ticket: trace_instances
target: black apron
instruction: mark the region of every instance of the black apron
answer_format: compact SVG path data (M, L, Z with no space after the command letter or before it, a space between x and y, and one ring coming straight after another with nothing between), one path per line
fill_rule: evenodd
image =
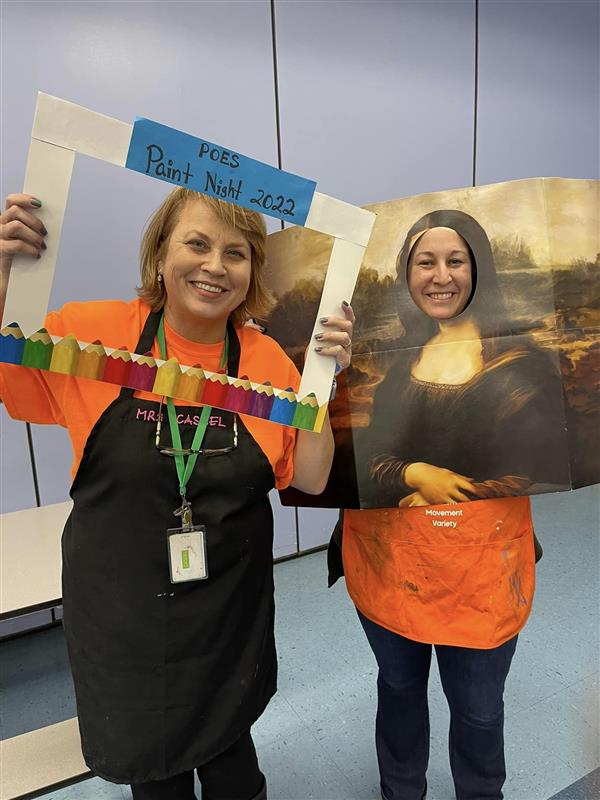
M64 625L74 681L84 757L92 772L112 782L133 783L164 779L199 766L223 751L255 722L276 690L272 556L273 520L268 494L275 481L269 460L238 418L238 445L231 453L199 458L186 490L192 504L194 523L206 525L208 579L171 585L169 577L166 530L181 525L172 512L181 502L174 459L159 452L155 445L155 421L159 403L135 399L132 390L125 388L94 425L70 493L75 505L63 533L63 577ZM232 413L214 410L220 424L207 427L203 448L229 447L233 444ZM200 408L177 406L184 448L190 446ZM136 352L148 352L155 337L160 314L148 316ZM237 375L240 349L234 327L229 325L229 375ZM163 446L171 443L166 412L162 427Z

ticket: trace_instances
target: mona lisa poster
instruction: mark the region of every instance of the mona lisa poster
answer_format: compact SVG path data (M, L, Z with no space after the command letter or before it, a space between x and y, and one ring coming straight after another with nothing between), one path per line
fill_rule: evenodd
M352 366L343 376L330 412L337 452L328 488L322 496L313 499L293 491L284 492L284 503L335 507L403 507L458 502L480 498L563 491L599 482L600 378L599 183L585 180L532 179L430 194L368 206L378 215L352 302L357 318ZM290 229L269 237L270 284L278 300L268 328L299 364L317 306L332 242L325 236Z

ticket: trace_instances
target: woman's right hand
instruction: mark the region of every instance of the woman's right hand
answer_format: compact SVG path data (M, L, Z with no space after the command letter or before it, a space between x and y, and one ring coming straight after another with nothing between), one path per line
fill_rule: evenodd
M3 272L9 271L14 255L25 255L35 258L39 258L42 251L46 249L44 238L47 234L47 230L41 220L31 210L41 208L41 202L30 195L21 193L8 195L6 200L5 209L0 216L0 266Z
M412 462L405 469L403 477L405 484L416 491L431 505L443 504L468 501L470 497L466 495L465 491L474 496L478 493L470 478L459 474L445 468L438 467L424 462Z

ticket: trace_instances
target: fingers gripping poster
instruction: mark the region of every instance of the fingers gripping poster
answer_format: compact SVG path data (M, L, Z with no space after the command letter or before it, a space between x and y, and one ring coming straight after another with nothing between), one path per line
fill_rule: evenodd
M326 507L410 507L493 497L563 491L599 482L600 381L600 314L598 216L599 183L585 180L531 179L431 194L368 206L378 215L352 301L357 318L352 366L341 379L337 399L329 406L337 445L334 466L325 495L313 499L288 490L283 502ZM317 233L301 239L295 229L271 235L269 258L278 301L269 330L298 359L311 317L307 310L316 307L332 241ZM461 292L467 307L455 315L438 310L460 300ZM461 284L461 258L470 264L469 280ZM435 232L442 245L427 245ZM457 243L443 249L444 236Z

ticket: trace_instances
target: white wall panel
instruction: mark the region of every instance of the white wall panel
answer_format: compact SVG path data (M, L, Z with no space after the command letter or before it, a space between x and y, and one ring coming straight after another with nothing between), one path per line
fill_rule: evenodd
M471 184L474 80L474 3L469 0L419 2L378 0L311 2L307 0L275 1L283 168L318 180L318 190L358 205Z
M298 521L300 545L300 550L307 550L319 546L328 542L338 518L338 510L326 509L304 508L298 508Z
M40 503L44 505L58 503L67 500L71 481L70 473L73 459L73 455L69 437L66 429L56 425L32 425L31 429L37 469L40 498Z
M7 513L36 505L35 491L27 438L25 423L13 420L8 415L4 407L0 405L0 471L1 475L0 492L0 513Z
M277 492L273 490L270 494L270 498L273 510L275 531L274 552L274 558L279 558L293 554L297 552L296 520L295 509L282 506Z
M521 0L517 3L498 0L480 0L480 35L477 181L481 184L533 176L559 176L581 178L598 178L600 149L599 109L600 95L599 65L600 59L600 6L593 0ZM540 519L559 502L565 510L577 506L594 520L589 535L598 536L598 493L590 489L557 495L544 495L533 498L533 508ZM543 527L537 532L544 542Z
M522 0L515 2L500 0L480 0L480 44L477 183L482 184L532 176L555 176L581 178L599 178L599 117L600 5L593 0Z

